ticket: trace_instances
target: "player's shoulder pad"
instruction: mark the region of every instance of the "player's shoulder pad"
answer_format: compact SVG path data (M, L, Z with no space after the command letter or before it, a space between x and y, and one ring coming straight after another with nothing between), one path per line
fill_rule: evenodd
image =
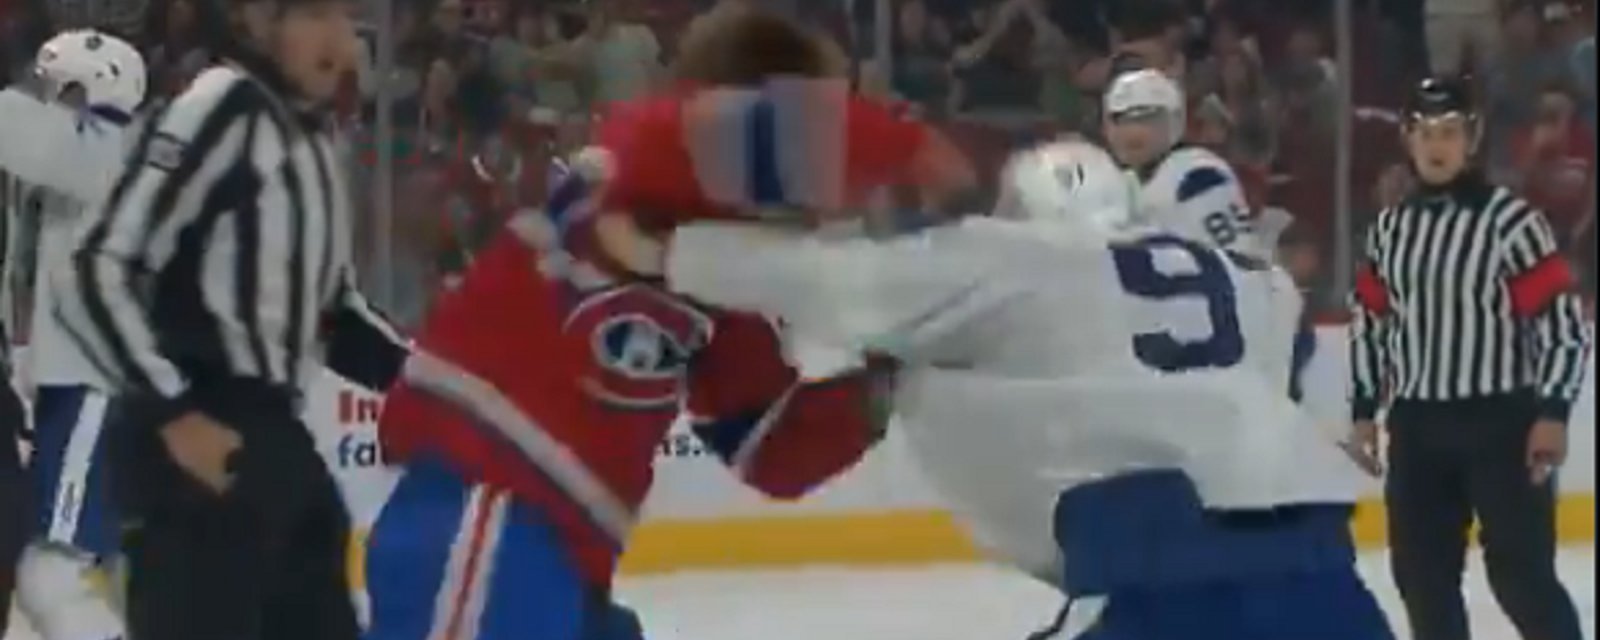
M1197 147L1183 147L1173 151L1163 163L1163 173L1168 173L1175 184L1176 202L1185 202L1206 194L1216 189L1237 184L1237 178L1228 163L1211 151Z

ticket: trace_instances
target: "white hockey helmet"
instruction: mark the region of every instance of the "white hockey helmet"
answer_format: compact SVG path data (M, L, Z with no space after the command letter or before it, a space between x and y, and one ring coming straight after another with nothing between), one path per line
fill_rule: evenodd
M1183 91L1171 78L1161 71L1152 69L1142 69L1123 73L1114 79L1104 96L1103 109L1106 116L1112 120L1157 118L1164 121L1169 137L1166 144L1170 147L1177 144L1182 138L1187 127L1186 100Z
M36 57L36 73L62 90L75 85L83 88L88 106L114 108L124 114L132 114L145 97L147 80L144 59L132 45L116 37L93 30L64 31L42 45Z
M1050 143L1020 152L1012 156L1002 174L1001 191L995 217L1084 226L1089 230L1103 234L1125 227L1133 222L1133 186L1128 176L1105 150L1080 140Z

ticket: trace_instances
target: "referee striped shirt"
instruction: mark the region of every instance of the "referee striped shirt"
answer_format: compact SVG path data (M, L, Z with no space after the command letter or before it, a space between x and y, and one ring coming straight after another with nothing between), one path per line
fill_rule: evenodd
M1491 186L1472 176L1446 192L1418 194L1381 213L1366 234L1365 262L1357 274L1355 321L1352 327L1353 418L1366 421L1376 414L1380 397L1428 401L1450 401L1534 390L1540 400L1541 416L1565 421L1582 385L1592 334L1574 292L1574 278L1545 216L1505 188Z
M84 234L69 269L61 269L56 280L57 314L91 361L121 393L154 393L179 401L208 376L240 377L295 391L303 389L324 361L337 372L369 387L387 386L406 354L400 337L356 289L350 254L350 196L331 134L314 115L288 106L274 73L253 73L240 66L218 66L202 74L187 91L167 105L144 130L105 207Z

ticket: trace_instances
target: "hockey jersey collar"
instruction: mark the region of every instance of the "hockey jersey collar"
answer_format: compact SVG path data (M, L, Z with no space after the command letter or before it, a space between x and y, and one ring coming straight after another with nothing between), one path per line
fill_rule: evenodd
M1479 209L1486 205L1493 194L1494 187L1480 169L1469 167L1449 182L1438 185L1423 184L1420 180L1410 199L1413 203L1422 204L1445 201L1454 201L1473 209Z

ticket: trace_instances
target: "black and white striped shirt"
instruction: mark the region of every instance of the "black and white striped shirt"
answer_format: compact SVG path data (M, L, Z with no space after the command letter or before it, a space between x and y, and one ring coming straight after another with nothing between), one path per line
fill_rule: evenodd
M1573 276L1545 216L1505 188L1490 186L1474 176L1442 193L1419 193L1398 206L1382 211L1367 233L1364 264L1357 273L1356 310L1352 331L1353 406L1356 420L1371 419L1384 395L1395 399L1448 401L1534 390L1540 399L1542 417L1565 420L1582 385L1592 334L1573 289Z
M84 235L70 268L56 281L57 314L87 355L118 391L182 398L205 376L233 376L296 390L304 388L324 361L337 372L367 386L382 387L394 377L405 355L402 339L357 291L350 258L351 208L342 164L330 134L313 116L290 107L270 75L252 73L238 66L220 66L204 72L186 92L167 105L144 130L104 209Z

